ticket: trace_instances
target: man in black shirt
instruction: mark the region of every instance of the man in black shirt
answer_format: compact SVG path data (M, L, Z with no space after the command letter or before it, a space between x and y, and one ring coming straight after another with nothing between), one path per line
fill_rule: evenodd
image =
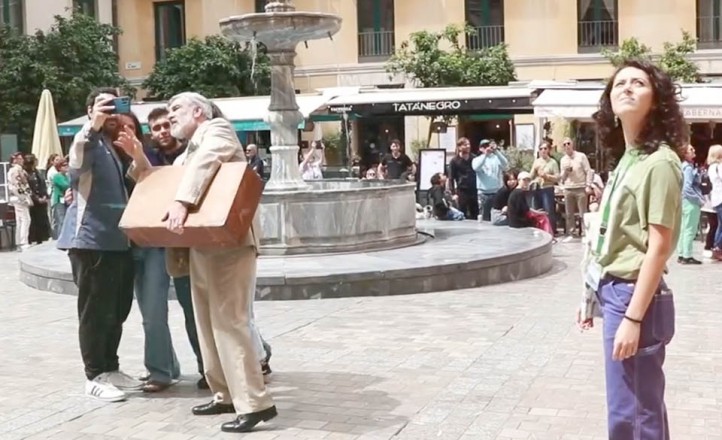
M459 210L464 213L466 218L476 220L479 214L479 208L476 183L476 174L471 166L470 142L467 138L463 137L457 141L457 155L450 161L449 170L449 179L450 191L458 196L458 202Z
M408 156L401 152L400 141L394 140L390 147L391 153L386 155L382 160L378 170L378 174L385 176L386 179L392 179L390 180L400 179L402 174L412 165L412 161Z

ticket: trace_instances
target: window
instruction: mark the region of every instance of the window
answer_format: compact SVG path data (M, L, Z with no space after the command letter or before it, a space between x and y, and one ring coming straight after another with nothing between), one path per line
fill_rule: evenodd
M78 11L89 16L96 17L96 0L73 0L73 9Z
M698 47L702 49L722 47L722 1L718 0L697 0L697 31Z
M366 61L375 62L384 61L390 57L394 50L395 43L394 30L395 23L394 16L394 0L368 0L357 2L358 32L358 54L360 62Z
M24 32L24 4L23 0L0 0L0 16L4 25L9 26L20 32Z
M263 13L265 12L266 0L255 0L255 12L258 13Z
M578 48L580 52L597 52L604 48L613 48L618 46L618 9L617 0L577 0L578 18Z
M166 50L183 46L185 43L185 26L184 1L173 1L171 2L158 2L154 4L155 28L155 38L156 60L162 60L165 56Z
M465 8L466 22L476 31L471 35L467 35L466 43L468 48L472 50L477 50L497 45L504 42L504 0L465 0Z

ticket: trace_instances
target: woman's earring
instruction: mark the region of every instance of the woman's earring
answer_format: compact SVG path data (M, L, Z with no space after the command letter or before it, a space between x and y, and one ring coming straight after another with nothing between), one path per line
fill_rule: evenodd
M619 127L619 120L618 116L615 115L614 120L615 127Z

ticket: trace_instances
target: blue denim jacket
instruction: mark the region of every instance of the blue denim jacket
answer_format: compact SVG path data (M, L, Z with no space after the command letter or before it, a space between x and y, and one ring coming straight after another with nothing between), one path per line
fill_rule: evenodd
M686 161L684 161L682 165L683 181L682 195L684 200L686 200L700 207L704 205L705 199L701 191L701 178L699 172L693 165Z
M128 191L126 187L124 164L108 140L90 128L90 121L75 136L69 152L69 171L73 200L67 211L65 220L56 246L61 250L76 249L84 249L104 251L124 251L130 249L130 242L118 226L121 217L128 201Z

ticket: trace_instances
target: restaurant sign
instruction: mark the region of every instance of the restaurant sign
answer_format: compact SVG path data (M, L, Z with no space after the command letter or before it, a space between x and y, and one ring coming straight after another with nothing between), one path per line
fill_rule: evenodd
M457 110L461 108L461 102L457 100L452 101L436 101L418 102L392 103L394 112L399 113L433 112L442 111Z
M682 105L683 116L687 119L706 120L722 120L722 107L684 107L684 103Z

